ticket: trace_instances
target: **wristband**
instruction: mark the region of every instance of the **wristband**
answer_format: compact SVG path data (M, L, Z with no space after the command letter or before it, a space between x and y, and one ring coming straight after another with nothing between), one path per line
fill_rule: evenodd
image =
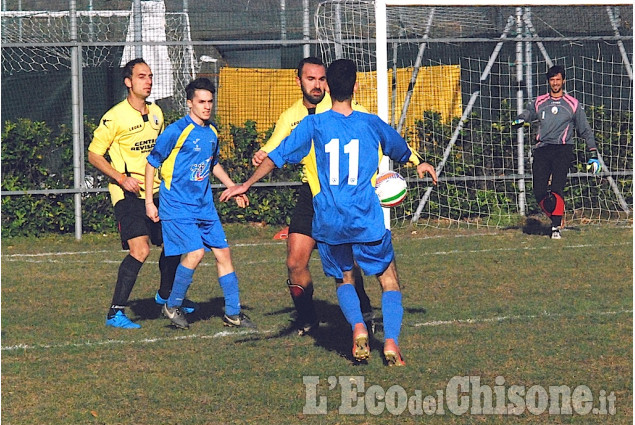
M123 173L121 177L121 178L116 180L119 185L121 186L126 177Z

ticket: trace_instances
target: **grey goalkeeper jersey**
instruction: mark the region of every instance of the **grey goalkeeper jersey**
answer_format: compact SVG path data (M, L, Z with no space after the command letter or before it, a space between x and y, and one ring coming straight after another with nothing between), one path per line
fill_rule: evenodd
M548 145L565 144L573 144L572 136L574 130L584 139L589 150L596 149L596 144L593 132L587 120L584 110L577 99L565 93L561 98L554 98L548 93L536 98L529 108L517 117L523 119L527 122L540 121L535 143L533 147L535 149Z

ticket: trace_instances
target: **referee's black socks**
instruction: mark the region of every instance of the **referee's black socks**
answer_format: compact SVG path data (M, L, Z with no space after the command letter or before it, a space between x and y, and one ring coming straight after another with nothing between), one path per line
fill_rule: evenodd
M143 263L134 258L129 254L124 259L119 267L118 278L116 284L110 309L107 317L110 318L116 314L117 310L123 310L123 307L127 305L128 299L135 283L139 272Z

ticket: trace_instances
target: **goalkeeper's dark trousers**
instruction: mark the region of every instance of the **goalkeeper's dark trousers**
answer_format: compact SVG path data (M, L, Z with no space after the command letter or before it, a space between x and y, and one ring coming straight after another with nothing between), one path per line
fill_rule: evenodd
M532 171L533 175L533 192L536 200L543 209L551 218L553 226L560 226L562 221L562 212L564 209L564 189L567 179L567 175L573 159L573 145L549 145L535 149L533 153Z

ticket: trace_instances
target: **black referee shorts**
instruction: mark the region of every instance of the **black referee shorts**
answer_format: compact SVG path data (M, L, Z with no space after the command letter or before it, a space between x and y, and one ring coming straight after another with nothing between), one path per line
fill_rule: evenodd
M305 182L298 188L297 192L298 196L296 204L293 210L289 227L289 234L293 233L297 233L312 237L312 221L314 214L314 210L312 200L313 197L310 188L309 184Z
M127 195L125 198L117 202L114 207L115 216L120 234L123 249L128 250L129 246L127 241L136 237L143 236L149 236L151 243L157 246L161 246L163 242L161 226L160 222L155 223L146 215L145 206L145 200L132 195ZM159 203L156 197L154 201L157 208Z

